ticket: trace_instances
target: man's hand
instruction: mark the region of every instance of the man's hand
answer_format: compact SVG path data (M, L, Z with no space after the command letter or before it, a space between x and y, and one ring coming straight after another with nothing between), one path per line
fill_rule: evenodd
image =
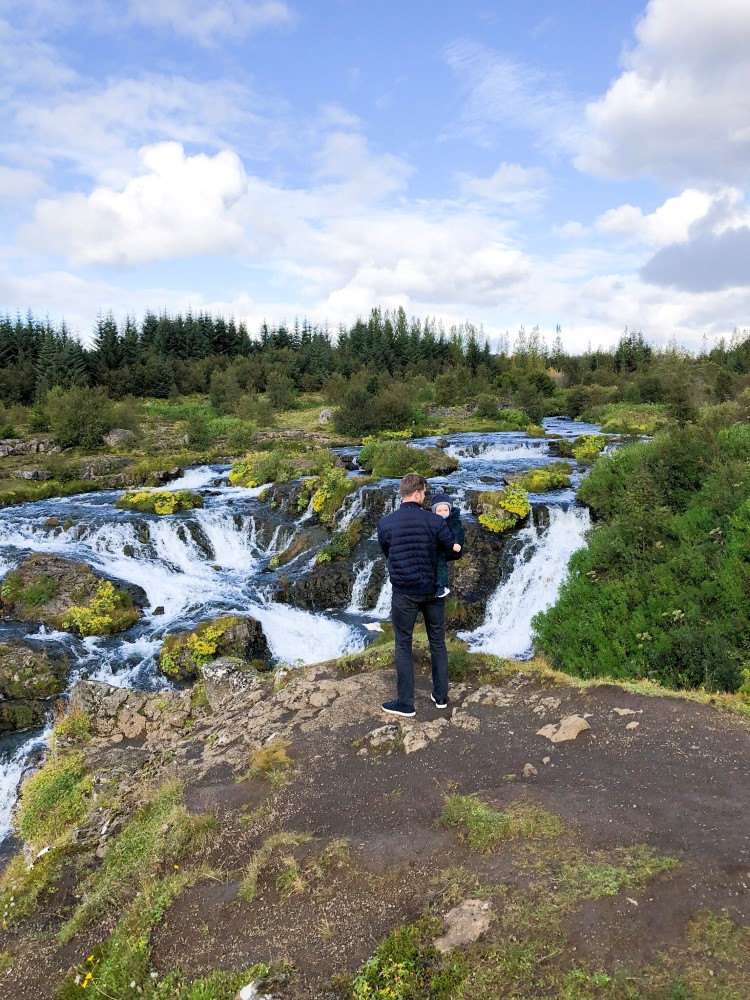
M459 543L454 543L452 548L454 552L460 552L462 547Z

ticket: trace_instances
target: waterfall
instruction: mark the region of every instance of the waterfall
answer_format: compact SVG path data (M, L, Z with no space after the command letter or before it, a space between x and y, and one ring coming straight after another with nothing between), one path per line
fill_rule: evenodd
M445 453L461 459L463 463L480 462L496 462L525 459L536 459L547 456L549 452L548 442L542 440L535 442L526 439L515 442L483 442L478 446L470 446L454 445L445 449Z
M228 511L215 508L205 508L194 511L194 519L212 548L214 561L225 569L245 570L249 573L253 571L256 561L255 555L258 549L256 538L256 527L254 518L250 517L250 530L246 530L245 521L241 516L237 516Z
M225 477L229 466L213 467L204 465L187 469L184 474L166 483L164 488L171 490L197 490L208 485L215 479Z
M372 559L358 566L356 576L354 582L349 606L346 608L347 612L355 614L366 612L362 604L365 596L366 589L373 571L376 561Z
M361 488L348 497L345 502L340 516L336 525L337 530L344 531L349 527L356 517L360 516L364 512L362 490Z
M566 509L551 507L549 527L541 536L532 520L518 535L523 547L516 557L512 572L498 587L487 604L485 621L479 628L471 632L459 633L460 637L466 639L473 651L491 653L502 657L524 659L533 652L531 622L535 614L548 608L554 603L567 573L568 562L575 551L584 546L590 522L588 511L584 508L571 507Z
M283 662L308 664L336 658L346 653L358 651L364 647L364 638L345 623L283 604L268 603L249 606L248 613L260 621L273 655Z
M390 616L391 608L392 586L387 576L374 609L369 613L376 618L383 619Z
M52 730L52 723L50 721L42 733L23 743L10 755L5 759L0 761L0 843L12 832L12 816L19 785L26 771L30 769L33 756L47 746Z

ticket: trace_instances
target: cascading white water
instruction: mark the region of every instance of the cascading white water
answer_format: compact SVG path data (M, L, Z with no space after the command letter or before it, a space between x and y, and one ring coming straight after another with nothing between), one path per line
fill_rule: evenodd
M270 603L250 606L246 611L260 621L273 655L283 662L308 664L336 658L348 652L354 652L364 648L364 638L344 623L286 605Z
M349 527L356 517L360 516L363 512L363 496L361 488L347 498L341 512L336 525L337 530L344 531Z
M549 455L549 450L547 442L532 443L527 441L490 444L484 449L475 451L463 445L451 446L445 449L446 453L460 459L464 463L480 462L484 463L526 459L536 459Z
M387 576L375 607L370 613L375 618L383 619L389 617L391 610L392 586L389 578Z
M165 488L172 490L197 490L210 484L212 481L225 475L229 467L223 467L219 469L204 465L188 469L184 474L166 483Z
M47 746L52 732L52 723L50 722L41 734L22 744L5 760L0 760L0 843L12 832L12 815L17 795L19 785L25 773L29 768L31 760L39 751Z
M499 586L488 602L484 622L476 631L459 633L460 637L467 640L471 649L476 652L486 652L508 658L527 658L533 650L531 620L537 613L550 607L555 601L567 573L567 566L572 554L584 545L590 522L588 510L574 507L566 509L551 507L549 527L541 535L532 521L518 536L523 545L515 560L512 572Z
M346 610L350 613L354 614L366 612L362 604L368 584L375 566L376 560L372 559L362 564L358 567L352 590L350 603Z

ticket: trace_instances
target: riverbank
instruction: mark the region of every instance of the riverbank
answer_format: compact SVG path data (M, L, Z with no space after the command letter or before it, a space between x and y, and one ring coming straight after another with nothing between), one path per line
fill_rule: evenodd
M132 695L85 683L73 693L78 722L59 737L58 753L80 762L76 844L57 846L59 868L24 919L7 919L2 985L20 1000L73 995L76 974L95 995L124 996L133 981L147 998L232 998L235 986L265 977L269 996L299 1000L398 996L491 998L550 995L570 998L745 997L750 983L747 817L750 800L748 722L678 697L649 698L612 685L578 686L486 656L467 656L447 713L430 705L427 657L419 642L417 718L394 724L378 710L394 678L371 654L294 671L275 683L246 675L240 683L213 677L200 704L181 694ZM122 950L124 927L139 920L139 951ZM584 720L576 739L556 741L562 719ZM169 901L145 915L138 900L160 896ZM462 942L442 951L451 925ZM33 842L36 854L49 844L43 837ZM44 808L33 816L43 830ZM140 841L152 827L162 834Z

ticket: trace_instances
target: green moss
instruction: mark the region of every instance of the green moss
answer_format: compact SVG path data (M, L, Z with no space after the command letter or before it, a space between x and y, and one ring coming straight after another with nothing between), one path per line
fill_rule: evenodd
M347 558L352 552L361 539L362 527L362 520L357 518L343 531L334 532L329 542L319 551L316 562L321 563L337 558Z
M0 588L0 595L5 603L12 605L18 604L26 608L36 608L46 603L56 594L59 587L59 582L49 576L41 575L31 583L23 585L20 571L16 570L8 574Z
M83 636L113 634L127 629L140 619L140 612L133 604L132 599L127 591L116 588L109 580L99 580L97 587L97 592L87 605L70 607L60 618L61 628Z
M270 968L261 962L239 973L214 972L207 976L196 980L190 980L189 976L179 973L172 973L160 980L154 994L154 1000L233 1000L238 991L252 982L257 985L267 983L272 974Z
M180 782L170 782L133 816L109 849L102 864L83 885L82 899L71 918L63 926L59 935L60 941L65 944L83 927L113 906L117 906L137 893L147 891L156 876L165 866L184 863L184 855L203 843L211 836L217 825L215 817L189 814L182 803L184 791Z
M228 629L242 622L240 616L226 616L215 621L200 624L193 632L167 636L164 640L159 656L159 665L162 672L172 680L181 681L197 676L201 667L219 655L223 637Z
M592 465L596 460L608 442L608 438L598 435L589 435L578 438L573 444L571 449L572 455L580 465Z
M512 483L528 493L539 493L571 487L570 473L572 469L568 462L554 462L549 465L530 470L522 475L513 477Z
M337 467L328 467L314 483L314 491L311 496L311 501L313 510L324 524L332 524L335 513L339 510L345 498L366 480L355 478L349 478L345 470Z
M363 447L359 454L358 461L363 468L379 478L399 478L412 471L428 478L439 473L446 473L458 468L458 460L445 454L441 449L416 448L399 441L390 441L373 438L365 438Z
M160 515L168 515L179 512L204 507L203 498L197 493L187 490L176 491L160 490L144 490L136 492L128 492L118 499L116 508Z
M478 517L479 522L489 530L497 533L511 530L530 514L531 508L526 491L514 484L510 484L500 491L487 491L480 494L477 501Z
M57 721L54 727L53 733L56 738L62 737L73 742L82 743L88 742L91 737L91 721L85 710L78 708L68 712L65 716Z
M268 483L283 483L292 479L319 473L328 466L334 466L336 459L332 452L325 449L311 449L301 445L296 446L291 442L275 443L271 450L252 452L233 464L229 477L231 483L238 486L255 487Z

